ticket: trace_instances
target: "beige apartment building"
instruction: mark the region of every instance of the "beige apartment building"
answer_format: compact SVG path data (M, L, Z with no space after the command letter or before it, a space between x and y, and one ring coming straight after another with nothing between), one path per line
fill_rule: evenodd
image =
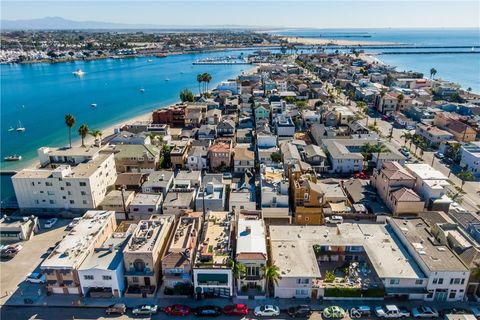
M149 220L141 220L138 224L124 251L123 259L125 270L125 277L127 284L126 297L154 297L161 277L161 260L165 254L172 231L174 223L173 217L159 217Z

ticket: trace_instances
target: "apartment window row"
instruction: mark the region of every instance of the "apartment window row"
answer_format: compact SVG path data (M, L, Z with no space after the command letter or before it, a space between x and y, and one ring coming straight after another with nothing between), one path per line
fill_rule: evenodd
M462 286L465 282L465 279L459 278L451 278L450 281L451 286L453 284L457 284L455 285L462 284Z
M94 280L94 275L84 275L84 280ZM102 278L102 280L112 280L112 277L108 275L103 275Z

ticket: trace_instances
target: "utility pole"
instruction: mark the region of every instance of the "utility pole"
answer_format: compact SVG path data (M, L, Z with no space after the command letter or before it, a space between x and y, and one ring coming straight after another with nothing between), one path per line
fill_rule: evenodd
M125 215L125 219L128 220L129 220L128 212L127 212L125 200L124 195L124 191L126 190L126 186L124 185L123 184L120 188L122 200L123 207Z

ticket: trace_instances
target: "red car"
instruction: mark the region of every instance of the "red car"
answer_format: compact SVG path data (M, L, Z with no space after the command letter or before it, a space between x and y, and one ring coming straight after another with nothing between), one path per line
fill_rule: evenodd
M228 305L224 307L223 312L226 315L247 315L249 311L247 305L243 304L235 304L233 305Z
M354 173L354 178L361 179L369 179L369 175L364 172L360 172L355 174Z
M174 305L168 306L164 308L164 312L169 315L176 316L188 316L190 313L190 307L186 306L187 305L176 304Z

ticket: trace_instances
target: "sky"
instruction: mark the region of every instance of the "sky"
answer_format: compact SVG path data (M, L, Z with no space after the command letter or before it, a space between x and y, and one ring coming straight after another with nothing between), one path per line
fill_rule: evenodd
M117 1L113 0L95 1L84 0L78 1L73 0L41 1L1 0L1 18L7 20L32 19L55 16L78 21L93 21L135 24L149 24L173 26L238 25L269 27L350 28L427 28L431 27L456 28L480 28L480 1L452 1L442 0L438 1L396 0L378 0L374 1L346 0L275 1L271 0L264 1L248 0L238 1L232 0L210 1L161 1Z

